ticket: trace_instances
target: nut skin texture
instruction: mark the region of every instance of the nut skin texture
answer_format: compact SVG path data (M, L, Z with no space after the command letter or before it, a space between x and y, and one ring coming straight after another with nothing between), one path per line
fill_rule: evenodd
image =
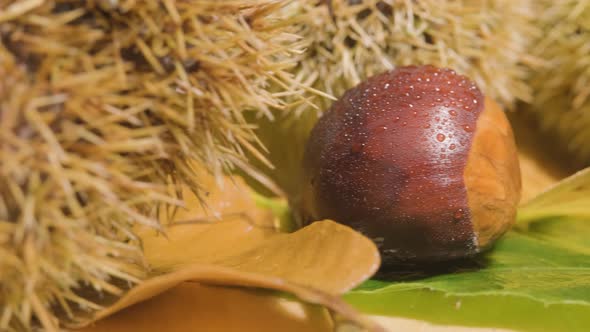
M403 263L415 263L446 260L474 255L491 245L513 222L520 191L520 175L512 133L503 112L491 101L487 101L479 89L468 79L450 70L427 66L413 67L399 68L373 77L346 92L320 119L312 131L306 147L303 166L302 214L304 223L325 219L331 219L350 226L371 238L379 247L384 265ZM487 113L488 104L495 107L493 114L485 116L485 133L478 132L482 115ZM491 142L487 144L474 144L474 137ZM479 241L479 229L485 229L485 241ZM478 176L485 176L494 175L490 180L478 180ZM485 173L477 170L483 163L487 166ZM495 120L501 129L495 130ZM471 148L478 146L476 153Z
M520 169L518 161L517 152L511 127L504 113L496 103L486 97L484 110L479 116L467 163L464 172L464 178L473 227L477 237L479 248L486 248L490 246L504 233L509 229L516 217L516 206L520 199L521 185Z

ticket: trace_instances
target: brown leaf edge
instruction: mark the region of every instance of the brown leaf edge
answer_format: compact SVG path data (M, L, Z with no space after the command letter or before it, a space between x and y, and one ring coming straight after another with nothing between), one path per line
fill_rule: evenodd
M338 324L352 324L368 331L388 331L361 314L337 296L311 288L292 283L280 278L239 271L228 268L210 265L197 265L167 274L154 277L133 288L112 305L98 312L88 320L70 323L66 327L74 329L84 327L135 304L144 301L161 293L183 282L197 282L205 285L220 286L232 286L273 290L288 292L304 302L325 306L331 313L340 317Z

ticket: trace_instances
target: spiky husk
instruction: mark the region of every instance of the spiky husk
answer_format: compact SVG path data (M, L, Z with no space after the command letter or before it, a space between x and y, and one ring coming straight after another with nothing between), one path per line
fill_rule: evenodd
M514 106L517 101L531 101L531 90L526 81L530 64L535 59L528 55L530 42L540 34L533 24L534 9L532 0L507 0L469 1L431 0L409 1L367 0L326 0L322 1L295 1L288 7L291 14L303 18L297 25L298 33L311 44L295 69L294 76L304 78L308 84L335 97L341 96L345 90L351 88L367 77L399 65L430 64L452 68L472 78L485 92L508 108ZM260 137L270 150L270 158L277 167L270 171L273 177L292 197L298 193L300 165L303 149L308 132L317 118L306 104L300 104L292 114L303 115L296 119L286 118L278 124L265 121L261 123ZM308 96L322 110L326 110L333 101L317 94ZM284 147L286 143L289 147L288 152Z
M535 98L530 109L535 112L542 127L548 132L556 135L566 148L577 160L578 166L590 166L590 0L574 0L552 1L545 0L538 3L538 23L545 33L534 46L531 52L545 62L533 68L530 83L534 90Z
M140 242L133 233L133 226L140 223L159 229L159 207L183 205L178 195L181 184L188 184L195 192L200 189L192 161L217 174L236 166L251 172L244 156L246 149L263 159L250 125L245 121L242 111L253 110L270 117L270 109L287 109L284 97L301 93L298 82L286 73L300 54L300 38L290 33L290 20L281 16L283 1L131 1L26 1L0 1L0 330L24 330L36 325L52 331L59 325L55 313L60 311L65 319L77 320L79 310L90 311L101 306L77 291L85 287L116 295L122 291L116 281L138 282L145 274Z
M306 18L299 26L299 34L310 40L311 44L305 58L296 69L298 75L307 77L317 89L338 96L367 77L400 65L430 64L452 68L470 77L490 96L507 106L511 106L518 100L531 100L531 92L525 81L527 76L528 48L530 41L538 32L533 23L534 12L531 0L450 1L446 0L394 1L390 0L329 0L325 1L299 1L294 4L293 12Z

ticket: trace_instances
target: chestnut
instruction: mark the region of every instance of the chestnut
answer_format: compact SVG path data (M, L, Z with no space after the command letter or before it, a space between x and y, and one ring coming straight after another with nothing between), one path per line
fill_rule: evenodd
M450 69L442 69L431 66L412 66L400 68L371 77L348 91L320 118L310 134L304 154L301 211L304 223L325 219L331 219L349 226L370 237L379 248L384 264L432 262L472 256L490 247L514 222L521 184L517 152L511 127L503 111L495 102L485 97L474 82Z

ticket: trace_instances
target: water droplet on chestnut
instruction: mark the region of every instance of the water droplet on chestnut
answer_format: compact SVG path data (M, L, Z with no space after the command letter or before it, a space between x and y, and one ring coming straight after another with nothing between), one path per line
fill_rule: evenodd
M455 221L458 222L464 217L464 214L463 209L460 208L455 212L453 216Z
M303 166L304 173L301 209L304 223L328 218L350 226L373 239L377 239L384 264L413 263L446 260L474 255L487 248L510 227L514 220L520 193L520 175L515 145L511 129L503 112L495 102L484 97L480 90L468 79L449 70L426 66L403 67L372 77L351 89L326 112L313 129L306 147ZM457 112L444 107L454 97L460 106L470 102L471 112ZM395 130L378 130L374 129L399 121L402 116L405 121ZM433 139L439 142L448 141L448 154L440 154L441 145L432 144ZM367 96L361 93L367 89L374 89L378 95L366 103ZM430 127L437 120L447 121L442 128L434 133ZM428 116L410 116L415 111ZM423 95L421 99L413 98L417 94ZM445 95L452 89L453 96ZM359 118L351 117L358 112Z

